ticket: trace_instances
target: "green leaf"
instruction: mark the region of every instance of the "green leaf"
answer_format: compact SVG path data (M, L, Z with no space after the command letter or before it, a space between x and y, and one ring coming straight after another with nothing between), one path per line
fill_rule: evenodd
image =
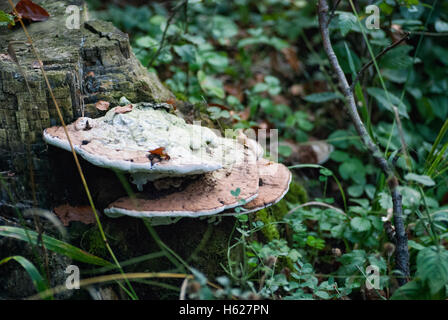
M363 194L364 190L364 185L350 185L347 190L350 196L355 197L359 197Z
M422 282L418 280L414 280L407 283L401 287L396 290L391 298L391 300L413 300L430 299L429 294L425 291L427 291L427 289Z
M398 113L405 118L409 118L406 105L397 97L390 92L386 93L383 89L371 87L367 89L368 94L372 96L377 101L379 105L391 112L394 113L393 107L396 106L398 109Z
M408 45L402 45L390 50L384 55L380 61L380 66L384 68L395 69L407 69L413 65L413 57L409 56L409 52L414 48Z
M228 66L228 61L227 54L225 53L219 52L212 52L208 51L210 52L201 52L199 55L198 60L202 60L202 62L207 64L211 66L214 70L218 71L222 71L226 69Z
M213 37L219 41L221 45L226 45L229 39L237 35L238 33L238 27L232 20L227 17L219 15L212 15L212 26L211 28Z
M202 70L199 70L197 74L198 79L202 90L209 95L215 96L221 99L225 99L225 93L224 91L222 82L218 79L215 78L211 76L207 76Z
M308 95L305 98L304 96L304 100L314 103L320 103L329 101L337 99L341 99L344 97L338 92L322 92L320 93L316 93Z
M438 248L434 246L432 246L424 249L419 252L417 256L417 268L418 274L428 285L432 294L436 293L443 288L448 282L448 251L441 247Z
M314 294L315 295L320 298L325 300L330 299L330 295L325 291L317 290L319 291L315 291Z
M241 191L241 189L239 188L234 189L236 190L231 190L231 194L235 197L238 197L240 195Z
M15 25L14 21L14 17L12 15L8 14L5 12L1 10L0 11L0 26L1 24L1 23L10 24L14 26Z
M351 13L347 12L340 12L338 16L338 26L341 32L342 36L346 36L349 31L356 25L357 21L357 20L356 16Z
M435 22L435 30L438 32L448 32L448 23L439 19Z
M351 225L354 230L358 232L364 232L370 230L371 226L371 222L368 219L360 217L354 217L350 222Z
M286 145L279 145L278 148L278 152L281 156L285 157L289 157L292 153L292 148L290 146Z
M195 46L189 44L185 44L185 45L178 46L174 46L173 48L176 53L181 58L183 62L190 63L194 63L196 60L196 50Z
M137 46L144 48L153 48L154 50L154 51L158 49L159 43L158 41L149 36L143 36L138 38L137 38L136 42L135 42Z
M393 207L392 197L387 193L386 192L383 192L379 193L379 203L381 207L382 208L386 210L388 209L392 209Z
M337 150L336 150L332 152L330 156L331 160L338 162L343 162L349 159L349 154L343 151Z
M419 175L412 173L407 173L404 178L408 181L413 181L421 184L425 186L434 186L435 184L435 183L429 176L425 175Z
M38 292L42 292L48 289L49 289L46 282L40 273L37 269L30 261L25 258L21 256L13 256L2 259L0 262L0 265L4 264L10 261L10 260L14 260L20 264L23 267L30 277L32 281L34 286Z
M99 257L95 256L69 244L46 235L42 235L43 242L46 248L57 253L70 257L74 260L95 265L104 266L111 266L111 263ZM37 244L38 235L35 231L29 230L25 231L25 229L16 227L4 226L0 226L0 236L18 239L29 243L27 232L30 237L30 239L33 244Z

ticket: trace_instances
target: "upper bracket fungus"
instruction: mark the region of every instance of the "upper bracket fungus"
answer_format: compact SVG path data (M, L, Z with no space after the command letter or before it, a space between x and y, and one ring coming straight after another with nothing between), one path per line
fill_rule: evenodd
M234 163L242 160L242 153L237 151L239 145L233 140L219 137L211 129L195 125L188 124L182 119L166 111L166 104L155 104L141 103L124 110L127 106L123 107L116 107L108 111L105 116L94 119L84 117L77 119L74 123L66 126L75 151L86 160L95 165L103 167L131 173L134 182L141 190L143 185L150 181L165 177L199 174L220 169L225 165ZM70 145L65 133L63 127L52 127L44 130L44 140L48 143L66 150L71 151ZM153 151L162 149L162 154Z

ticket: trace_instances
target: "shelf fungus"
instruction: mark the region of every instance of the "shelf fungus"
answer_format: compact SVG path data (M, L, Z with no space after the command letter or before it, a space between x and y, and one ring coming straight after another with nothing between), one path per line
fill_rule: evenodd
M137 217L155 218L160 217L197 217L207 215L213 215L228 209L237 207L242 201L248 202L252 201L258 196L259 184L258 168L251 151L246 151L244 160L243 161L215 171L192 177L186 181L186 185L179 188L171 193L140 193L132 197L126 197L119 199L111 204L105 209L105 213L109 216L126 215ZM240 189L240 193L236 196L234 191ZM159 186L155 188L161 190Z
M153 224L166 224L182 217L194 217L215 215L239 206L245 207L241 213L255 211L273 204L280 200L288 191L291 174L285 166L263 159L264 149L255 141L240 133L234 138L223 138L213 130L196 124L188 124L182 119L170 113L166 104L139 103L112 108L102 117L94 119L82 117L66 127L76 153L92 164L101 167L117 170L129 174L131 182L136 185L137 192L131 196L119 198L105 208L104 213L112 218L124 215L151 219ZM43 134L46 142L57 147L72 151L63 127L46 128Z
M248 213L260 210L275 204L281 200L285 195L288 192L292 177L291 173L287 167L282 164L269 161L265 159L259 159L257 163L259 179L259 188L258 197L252 201L244 205L243 208L247 210L242 212Z
M238 150L244 148L234 140L220 137L210 129L196 125L187 124L184 120L167 112L165 104L156 104L140 103L127 108L127 112L123 112L123 107L116 107L108 111L105 116L94 119L83 117L68 125L67 129L75 151L88 162L100 167L108 168L130 173L132 177L132 182L137 185L140 191L147 182L165 177L180 176L200 174L217 170L227 165L241 161L242 153ZM43 136L47 143L71 152L71 148L63 127L52 127L44 130ZM154 150L163 150L165 157L155 154Z

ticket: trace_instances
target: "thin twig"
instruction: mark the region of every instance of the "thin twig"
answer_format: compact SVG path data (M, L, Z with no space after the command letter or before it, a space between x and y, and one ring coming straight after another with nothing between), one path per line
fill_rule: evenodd
M328 20L327 27L328 27L331 21L335 15L335 12L341 1L342 0L338 0L332 9L330 13L329 19Z
M312 201L302 204L301 204L293 208L289 211L286 213L284 217L286 217L294 212L299 209L304 207L313 206L320 206L329 208L334 210L338 212L347 217L348 217L346 213L342 210L334 206L330 205L326 203L320 202Z
M389 51L394 48L400 44L408 38L410 34L407 32L403 37L398 40L381 51L375 58L376 59L372 59L366 64L362 67L353 80L352 85L351 83L350 89L353 91L356 84L359 78L365 70L366 70L374 64L374 61L377 61Z
M372 157L374 158L378 165L387 177L388 184L392 194L394 218L394 222L396 233L397 248L395 257L396 263L396 268L402 273L403 277L398 279L399 284L402 285L406 283L409 276L409 255L407 241L407 237L404 225L401 194L398 189L399 183L394 171L383 156L380 150L370 137L359 115L353 92L350 87L346 77L339 63L331 43L328 27L329 11L327 0L319 0L318 7L318 13L320 30L323 41L323 46L332 67L336 74L347 102L347 110L358 133L363 143L367 148Z
M179 8L180 8L187 3L188 3L188 0L184 0L181 2L173 8L172 12L168 19L162 35L162 38L159 46L156 52L148 63L146 68L151 68L152 65L156 59L159 55L164 46L165 41L167 32L173 20L177 13Z
M404 137L404 134L400 118L399 112L397 107L393 106L394 113L396 122L397 123L397 127L400 137L402 148L403 153L405 157L408 169L410 172L412 169L412 163L407 149L407 144Z
M448 36L448 32L442 32L438 33L434 32L421 31L417 31L403 30L403 31L407 32L411 35L422 35L426 36L441 37L446 37Z

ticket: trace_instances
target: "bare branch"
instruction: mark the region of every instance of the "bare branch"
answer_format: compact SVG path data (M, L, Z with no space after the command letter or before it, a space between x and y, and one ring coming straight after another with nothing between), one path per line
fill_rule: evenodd
M408 281L409 273L409 255L407 241L402 212L402 200L401 195L398 189L398 180L392 168L391 168L378 147L373 141L367 131L359 115L353 93L345 75L338 61L332 46L328 29L329 11L327 0L319 0L318 5L318 13L321 36L322 36L324 49L327 55L331 65L338 79L339 84L346 99L348 112L357 131L363 143L367 148L372 157L374 158L378 165L387 177L388 184L391 191L393 201L394 223L396 234L396 238L397 248L395 257L396 263L396 267L402 274L398 279L399 284L402 285Z

